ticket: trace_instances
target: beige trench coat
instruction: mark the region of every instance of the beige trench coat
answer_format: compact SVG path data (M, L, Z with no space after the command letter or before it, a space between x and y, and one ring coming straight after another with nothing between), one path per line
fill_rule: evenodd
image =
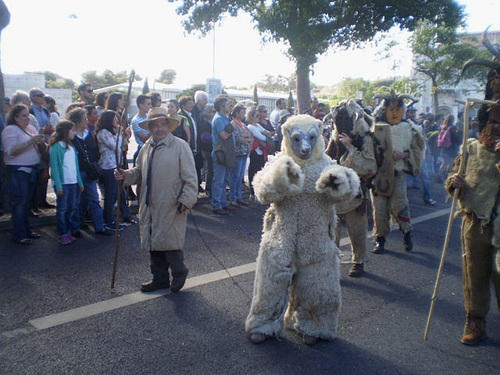
M124 186L142 183L139 209L141 248L148 251L162 251L181 250L184 246L187 221L187 212L181 214L176 211L180 202L190 209L197 202L198 185L194 159L189 145L181 139L170 134L157 145L153 160L150 202L146 205L147 180L148 168L151 161L151 155L154 148L152 139L148 140L139 152L135 168L125 171Z

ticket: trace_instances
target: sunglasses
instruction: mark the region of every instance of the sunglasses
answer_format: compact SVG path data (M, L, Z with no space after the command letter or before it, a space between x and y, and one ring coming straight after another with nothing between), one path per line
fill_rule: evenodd
M91 89L87 89L89 90L84 90L89 93L93 93L93 90Z

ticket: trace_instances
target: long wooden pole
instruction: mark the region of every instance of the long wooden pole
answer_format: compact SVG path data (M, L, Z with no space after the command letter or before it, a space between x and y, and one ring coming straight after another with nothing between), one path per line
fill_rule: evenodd
M455 218L455 214L458 198L459 189L455 189L453 195L445 238L439 267L431 300L431 304L427 320L427 322L424 334L424 340L427 340L429 332L436 301L441 278L448 249L452 225ZM463 175L466 165L468 132L469 126L469 118L470 108L474 103L468 99L465 103L463 137L461 157L459 168L459 173Z
M116 273L119 255L119 235L121 212L120 206L122 190L123 190L123 182L121 179L118 184L118 187L116 203L115 234L115 250L113 266L112 272L111 289L115 289L114 288L116 277ZM120 130L117 135L115 154L116 168L122 168L123 144L123 130L120 125ZM131 69L128 85L127 96L125 99L125 106L124 110L122 114L122 121L124 118L126 122L126 114L127 110L130 100L130 95L132 86L135 76L135 71ZM119 142L120 138L122 139L122 142Z

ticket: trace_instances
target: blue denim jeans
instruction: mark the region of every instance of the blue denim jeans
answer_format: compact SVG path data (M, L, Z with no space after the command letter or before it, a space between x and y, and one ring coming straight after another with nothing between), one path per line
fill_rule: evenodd
M77 209L76 216L81 223L86 212L89 212L91 217L93 221L95 231L102 231L104 228L103 209L101 208L97 188L97 181L90 179L85 171L80 170L80 172L84 186L84 190L80 196L80 203Z
M432 173L433 165L434 161L432 156L429 156L424 158L420 175L420 178L422 182L423 190L423 198L424 202L429 202L432 198L431 199L430 186L430 181Z
M230 184L231 192L231 201L242 200L242 182L245 174L245 170L246 166L247 156L236 156L236 165L233 169L231 175L231 180Z
M119 186L118 182L114 176L114 169L103 169L104 200L104 208L103 212L104 220L105 225L109 227L115 227L115 219L113 213L113 209L117 199L117 194ZM126 204L125 196L125 192L123 188L122 189L120 203L121 216L124 218L129 217L129 210Z
M226 191L225 181L228 180L229 176L231 170L224 165L219 164L216 160L213 160L214 175L212 187L212 205L214 210L222 208L228 206Z
M70 232L76 232L80 230L80 221L78 215L77 216L80 194L80 190L78 184L62 184L63 195L59 195L56 191L57 203L56 213L57 219L57 223L59 235L67 234Z
M29 207L29 203L32 197L37 176L36 170L33 166L30 174L18 170L19 166L15 166L7 165L7 183L6 190L9 195L10 207L12 216L13 232L13 237L14 241L19 241L27 237L31 230L28 218Z

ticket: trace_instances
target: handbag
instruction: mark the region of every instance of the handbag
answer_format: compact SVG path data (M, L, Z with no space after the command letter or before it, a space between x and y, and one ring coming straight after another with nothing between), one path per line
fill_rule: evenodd
M102 174L102 170L100 166L99 166L97 162L90 162L87 160L84 167L86 173L88 177L92 180L99 180Z
M84 140L79 141L73 141L73 145L74 145L78 152L78 153L82 155L81 164L81 168L86 174L89 179L94 180L99 180L102 175L102 168L100 167L98 162L91 162L89 156L88 151Z
M91 162L89 158L86 146L84 142L80 143L83 147L83 157L84 165L82 166L88 177L92 180L99 180L102 175L102 168L100 167L98 162Z
M37 171L37 185L41 187L46 186L50 177L49 171L50 161L50 157L48 145L44 142L42 143L32 144L39 155L40 159L40 165L39 163L36 169ZM22 131L30 137L34 137L24 129L18 126Z

